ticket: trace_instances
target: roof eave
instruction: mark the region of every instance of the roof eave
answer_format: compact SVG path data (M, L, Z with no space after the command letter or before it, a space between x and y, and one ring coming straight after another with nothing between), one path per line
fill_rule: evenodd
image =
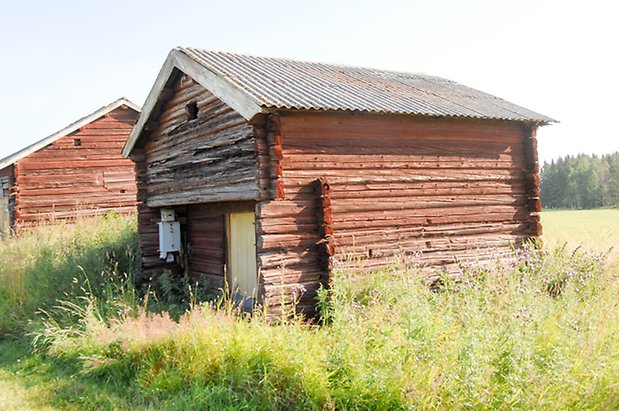
M89 124L116 109L124 105L139 113L140 107L126 98L122 97L103 107L75 122L71 124L59 131L36 142L0 160L0 170L1 170L17 162L25 157L70 134Z
M177 69L189 76L206 89L229 106L240 115L249 121L257 114L266 111L250 95L211 71L187 55L183 49L173 49L166 59L145 102L141 113L122 151L123 156L129 157L160 99L174 70Z

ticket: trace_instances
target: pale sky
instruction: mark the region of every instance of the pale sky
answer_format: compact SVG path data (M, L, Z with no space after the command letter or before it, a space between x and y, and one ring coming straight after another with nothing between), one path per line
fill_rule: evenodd
M619 132L615 122L619 108L619 1L498 1L389 1L274 1L270 0L230 1L14 1L0 0L0 43L2 52L0 106L0 159L65 127L74 121L123 96L142 105L169 50L178 45L233 52L363 66L436 75L485 91L558 120L562 123L544 127L538 132L540 160L549 160L561 155L582 153L608 153L619 150Z

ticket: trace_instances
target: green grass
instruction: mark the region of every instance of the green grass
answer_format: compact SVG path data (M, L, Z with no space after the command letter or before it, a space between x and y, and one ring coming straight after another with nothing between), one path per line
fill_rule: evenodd
M52 410L52 408L41 403L39 399L39 392L26 386L20 378L13 373L4 369L0 369L0 409L7 411L19 411L35 409L40 410ZM0 357L3 361L5 357L9 357L10 361L16 362L19 358L13 357L13 347L6 343L0 344Z
M586 235L560 233L563 226L585 214L569 214L551 221L558 212L544 213L545 244L555 241L556 246L516 253L514 266L463 267L463 281L455 283L446 278L440 291L432 291L422 284L416 271L395 266L368 274L336 272L329 299L322 293L325 324L311 325L293 319L279 324L268 322L258 311L252 319L240 317L227 303L217 309L200 305L174 322L166 313L148 313L135 304L125 304L125 313L109 308L129 299L118 291L132 289L119 283L117 270L102 270L115 277L114 288L104 281L86 293L70 286L62 292L68 302L51 307L27 329L35 332L37 351L33 353L26 339L0 341L0 387L15 393L9 401L35 409L49 405L61 409L501 409L615 409L619 408L619 317L617 309L618 273L604 269L601 258L575 249ZM611 223L601 223L597 238L591 234L601 250L612 240ZM98 242L84 241L81 253L99 249ZM88 238L104 228L95 223Z
M0 337L10 335L19 336L25 332L27 322L32 319L38 310L46 310L55 305L58 300L69 300L74 301L86 295L93 294L99 296L116 293L118 284L126 284L125 277L134 275L137 253L136 226L134 217L122 217L111 214L98 219L83 219L72 225L62 224L51 227L41 227L24 232L20 238L7 241L0 241Z
M125 387L110 381L101 383L81 376L79 363L69 360L64 360L47 356L43 353L33 353L31 347L24 341L18 341L5 340L0 342L0 409L31 410L77 410L88 409L95 410L116 409L120 410L131 409L133 405L139 404L133 398L137 393L132 392ZM139 409L148 409L148 404L144 403L139 405Z

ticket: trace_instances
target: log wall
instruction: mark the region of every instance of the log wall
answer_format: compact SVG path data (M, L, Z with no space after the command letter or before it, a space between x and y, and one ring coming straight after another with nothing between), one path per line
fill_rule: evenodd
M147 126L152 129L143 147L147 164L147 180L148 206L155 207L225 201L254 200L258 193L256 185L257 172L252 127L239 115L188 76L180 76L172 86L169 99L163 104L155 123Z
M386 115L285 112L267 122L265 144L276 163L265 161L261 164L261 174L267 181L262 188L269 189L275 200L263 200L259 205L259 261L266 288L266 303L276 304L283 296L292 296L296 283L308 290L300 305L310 309L321 277L320 261L325 261L318 246L322 238L321 231L320 194L316 192L316 179L328 180L333 233L337 260L342 266L368 268L385 266L396 256L408 263L454 270L456 261L484 261L509 254L511 245L539 233L538 221L531 217L537 208L532 188L536 171L532 154L531 129L514 122L420 118Z
M243 118L188 76L178 73L164 93L156 113L146 127L146 132L130 156L135 161L138 186L139 232L142 266L146 281L158 275L165 269L188 273L195 282L207 280L212 292L217 293L223 288L226 258L224 217L227 212L254 210L255 198L259 195L253 127ZM184 241L184 260L169 265L159 258L158 227L161 206L173 208L181 223Z
M396 258L425 267L455 269L456 262L485 261L509 254L511 246L539 233L537 164L534 128L516 122L426 118L394 115L299 112L264 113L247 122L190 78L180 75L172 83L134 153L139 186L140 238L145 272L154 275L166 267L158 257L157 222L161 206L172 206L183 220L187 245L186 262L180 262L193 278L207 278L214 289L222 289L226 263L225 214L239 208L255 207L260 296L270 312L277 315L280 305L298 299L297 308L311 315L314 311L316 292L321 284L326 284L332 265L367 269L384 266Z
M317 174L304 179L306 197L301 200L294 195L294 188L285 177L286 148L286 138L283 133L279 114L272 114L267 117L258 119L254 122L260 179L261 200L256 204L257 255L262 301L270 314L279 315L282 304L287 311L294 300L297 305L297 309L311 316L315 311L315 303L316 291L324 281L325 271L319 243L324 238L320 230L324 217L322 210L321 185L316 183Z
M21 159L14 164L15 184L13 188L16 226L29 225L54 219L71 219L81 215L95 215L113 210L120 213L130 213L135 211L136 199L136 187L133 162L121 156L120 152L137 116L135 110L122 106L78 130Z
M159 209L148 207L147 202L148 198L147 187L147 168L144 152L142 148L135 148L130 155L135 164L135 170L137 189L138 231L138 241L140 253L142 279L136 279L139 284L147 284L167 267L174 269L179 269L176 265L167 265L164 261L159 258L159 238L157 222L160 220L160 213Z

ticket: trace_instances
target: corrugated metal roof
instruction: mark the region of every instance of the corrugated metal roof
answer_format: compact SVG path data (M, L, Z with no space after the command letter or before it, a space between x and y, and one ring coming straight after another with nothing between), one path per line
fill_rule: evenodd
M251 97L262 108L322 110L344 110L379 113L393 113L429 116L441 116L509 120L545 124L556 121L551 118L450 80L427 75L395 72L366 68L243 55L190 48L177 49L205 68Z

